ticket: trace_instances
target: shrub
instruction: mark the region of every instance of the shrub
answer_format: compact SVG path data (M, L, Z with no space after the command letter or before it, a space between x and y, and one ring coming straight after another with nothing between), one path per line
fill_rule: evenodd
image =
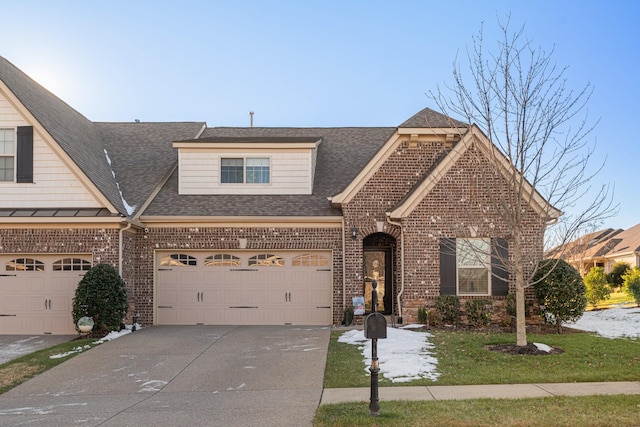
M106 264L98 264L88 271L78 285L73 302L72 316L75 325L81 317L92 317L95 323L94 328L94 333L102 333L120 329L128 308L127 296L124 282L113 266Z
M475 299L469 300L465 303L465 311L470 325L475 326L480 326L489 325L491 318L491 313L492 301L487 299Z
M453 295L441 295L436 298L435 307L441 317L443 323L451 324L455 324L457 323L460 307L460 301L458 297Z
M586 296L588 303L595 307L596 307L599 302L609 298L610 296L610 291L605 273L602 267L593 267L584 278L584 282L586 286Z
M517 313L516 299L516 295L514 293L510 293L507 297L506 304L506 313L507 315L512 317L516 317ZM530 309L529 304L525 304L525 317L529 317L530 311Z
M631 268L630 264L625 262L616 262L612 267L610 272L607 276L607 280L611 287L615 288L619 288L623 286L624 282L623 276L628 272Z
M545 318L548 322L555 323L558 327L558 332L561 332L562 322L575 321L581 317L587 305L586 288L582 278L575 268L563 260L550 259L543 261L540 265L533 278L534 282L534 293L539 304L544 306Z
M623 281L625 289L628 295L632 296L639 307L640 305L640 268L634 267L633 269L629 269L626 274L623 275Z

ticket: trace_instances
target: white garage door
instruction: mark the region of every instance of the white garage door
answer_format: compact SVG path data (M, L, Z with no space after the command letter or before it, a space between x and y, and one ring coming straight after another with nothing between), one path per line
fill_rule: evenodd
M72 317L72 303L77 285L91 265L91 255L73 254L67 255L11 254L0 254L0 334L76 334Z
M228 251L224 252L157 252L156 301L156 323L163 325L208 324L237 324L254 325L259 324L328 325L332 323L332 285L331 252L306 252L302 253L276 252L241 252Z

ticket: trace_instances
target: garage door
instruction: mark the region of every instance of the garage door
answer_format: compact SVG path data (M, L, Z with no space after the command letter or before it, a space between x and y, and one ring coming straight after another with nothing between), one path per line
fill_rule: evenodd
M3 253L0 257L0 334L76 334L72 318L72 303L77 285L92 264L90 255L75 254L65 255L38 255L32 254L8 255Z
M260 324L327 325L332 324L332 285L331 252L278 253L266 252L158 252L156 260L157 269L156 282L156 323L164 325L208 324L237 324L256 325Z

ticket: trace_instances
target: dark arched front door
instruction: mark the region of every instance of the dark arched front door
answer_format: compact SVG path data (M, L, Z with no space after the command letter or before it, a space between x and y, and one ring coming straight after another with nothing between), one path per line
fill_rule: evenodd
M365 310L371 313L372 289L373 280L377 281L378 302L376 311L386 314L393 314L393 298L394 256L396 243L393 237L384 233L376 233L365 238L363 242L363 272L364 282Z

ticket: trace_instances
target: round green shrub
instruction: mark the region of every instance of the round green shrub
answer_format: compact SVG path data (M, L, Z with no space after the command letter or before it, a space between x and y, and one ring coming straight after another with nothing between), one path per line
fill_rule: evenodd
M636 267L628 270L624 276L623 274L624 287L627 294L633 297L637 305L640 306L640 268Z
M72 316L75 325L81 317L91 317L95 323L93 332L102 333L120 329L128 309L128 304L126 290L124 282L113 266L106 264L98 264L88 271L78 285L73 302Z
M545 313L551 314L560 332L562 322L574 321L580 318L584 312L587 304L585 283L578 271L564 260L549 259L543 261L540 265L533 278L535 296L539 304L544 306Z
M603 268L594 266L584 278L584 282L587 289L586 294L587 302L596 308L599 302L610 298L610 287L609 289L607 278Z

